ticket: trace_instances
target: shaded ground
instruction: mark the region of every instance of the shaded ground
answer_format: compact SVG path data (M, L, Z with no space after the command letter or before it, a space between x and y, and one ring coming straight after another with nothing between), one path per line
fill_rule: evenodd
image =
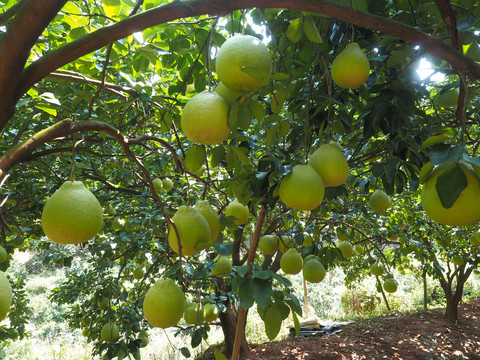
M398 359L402 360L435 359L480 359L480 300L460 305L460 315L461 319L457 324L446 321L441 310L432 310L425 313L403 314L392 314L358 321L344 327L342 333L336 335L311 337L297 337L280 341L251 346L252 353L249 359L276 360L350 359Z

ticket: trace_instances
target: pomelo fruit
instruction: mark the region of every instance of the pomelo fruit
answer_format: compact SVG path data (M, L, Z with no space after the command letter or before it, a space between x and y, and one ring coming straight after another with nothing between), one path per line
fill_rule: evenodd
M241 97L243 93L231 89L221 82L219 82L216 87L214 91L218 94L229 104L231 104L236 100Z
M0 271L0 322L4 320L10 309L12 303L13 295L11 286L8 279L2 271Z
M82 336L87 337L90 335L91 331L91 330L87 328L83 328L82 331Z
M142 348L146 347L148 345L149 341L149 337L147 331L143 330L139 332L138 339L141 341L140 346Z
M219 314L219 310L216 304L208 303L204 306L205 313L204 320L206 322L212 322L216 320L218 318Z
M348 241L341 241L338 245L338 247L345 258L349 258L353 255L354 251L352 244Z
M152 183L154 187L156 192L158 193L162 192L163 188L163 183L161 179L160 178L156 178L152 180Z
M237 226L245 224L250 215L249 211L248 206L242 204L235 199L236 200L234 200L228 204L225 210L225 214L227 217L230 216L234 216L237 218L233 221Z
M172 219L177 228L181 241L182 249L182 255L194 255L209 246L210 242L210 227L207 220L195 208L181 205ZM177 237L174 227L169 225L168 237L168 241L173 251L179 254L179 249Z
M313 210L319 206L322 203L324 195L324 185L322 179L312 166L308 165L295 165L292 170L292 172L285 176L281 181L279 189L280 200L288 207L301 210Z
M270 53L265 45L255 36L238 34L224 41L218 52L216 59L216 71L221 82L227 87L236 92L247 93L255 92L263 86L267 84L271 75L272 61Z
M42 227L47 237L54 242L61 244L76 244L84 242L94 238L103 226L103 208L93 194L85 186L81 181L65 181L46 202L42 214L41 221Z
M109 322L102 327L101 332L101 339L104 341L109 342L107 341L112 341L118 338L119 334L119 327L115 323L111 323Z
M164 190L168 190L167 191L172 189L174 185L173 181L169 178L164 178L162 181L162 186Z
M341 150L340 146L336 143L329 143L327 144L322 144L318 149L313 152L308 161L308 164L314 168L321 177L325 187L334 187L342 185L347 180L349 168L347 161Z
M145 273L142 267L137 267L133 270L132 274L133 278L137 280L143 279L143 278L145 275Z
M99 307L107 307L109 304L109 298L107 296L103 296L97 300L97 303Z
M187 324L193 325L203 323L205 318L205 311L204 307L200 304L189 304L186 308L184 314L184 320L185 320Z
M445 108L452 108L457 106L458 104L459 92L459 88L454 88L441 93L439 92L437 96L436 97L436 102L438 106Z
M212 242L216 240L218 236L220 228L220 222L219 217L217 213L207 200L201 200L196 203L194 207L207 221L209 225L210 231L210 237L209 241Z
M0 247L0 263L2 263L6 261L8 257L8 254L5 248L1 246Z
M463 265L464 264L464 260L462 256L460 255L454 255L451 260L454 265L459 266Z
M228 117L229 105L221 96L214 92L205 91L193 96L187 103L183 109L181 117L181 128L187 138L194 143L206 145L212 145L221 143L227 138L230 133L230 128L228 122Z
M385 271L385 269L383 265L377 262L371 266L370 270L372 274L372 275L379 276L383 275Z
M354 251L358 254L363 254L365 252L365 248L364 246L360 244L356 244L354 247Z
M426 214L433 220L441 224L455 226L465 226L472 225L480 221L480 184L474 170L460 161L459 165L467 180L467 186L463 189L451 208L444 208L437 193L436 185L438 177L455 166L449 165L444 166L440 165L434 169L432 174L428 180L424 183L421 193L421 201Z
M470 242L472 245L473 246L479 246L480 244L480 231L477 231L473 233L470 238Z
M297 274L302 271L303 265L303 260L301 256L296 249L292 248L284 253L280 261L280 266L285 274Z
M185 296L183 290L170 278L157 280L153 286L146 293L143 304L143 309L144 315L151 326L165 329L169 327L175 326L182 317L185 309Z
M278 249L279 240L277 236L275 235L264 235L262 236L261 236L258 243L258 247L264 254L269 255L273 255Z
M321 282L324 278L326 274L326 271L324 267L321 263L317 258L313 258L308 261L305 261L303 267L303 276L306 281L313 283L317 283Z
M383 287L386 292L391 293L395 293L397 290L397 286L398 288L397 282L392 278L390 278L384 281L386 282L383 283Z
M337 227L336 230L336 234L337 238L339 241L343 241L347 240L349 236L348 231L345 227Z
M331 69L331 75L333 80L339 87L355 89L361 86L367 80L370 70L369 61L367 57L360 48L357 43L350 43L337 55L332 64Z
M214 260L213 259L215 265L213 269L212 270L212 274L217 277L225 277L229 275L231 273L232 269L232 264L231 260L227 257L222 255L217 255Z
M377 212L382 212L387 210L391 205L391 198L382 190L375 190L370 196L369 200L369 204L372 210L376 211Z

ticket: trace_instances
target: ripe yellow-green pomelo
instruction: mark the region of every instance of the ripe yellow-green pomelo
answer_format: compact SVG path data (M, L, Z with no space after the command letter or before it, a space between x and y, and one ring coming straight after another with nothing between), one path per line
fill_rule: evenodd
M173 181L169 178L164 178L162 181L162 186L164 190L168 190L167 191L172 189L174 185Z
M313 283L317 283L321 282L324 278L326 274L326 271L324 267L318 259L314 258L308 261L304 262L303 269L303 276L306 281Z
M228 136L230 132L230 128L228 122L228 117L229 105L221 96L214 92L204 91L192 97L187 103L182 111L181 120L181 128L187 138L191 141L198 144L211 145L218 144L224 141Z
M334 60L331 67L331 75L334 82L341 87L355 89L361 86L366 80L369 74L370 68L368 59L357 43L351 43L345 47L345 49L340 52Z
M11 307L13 295L11 286L8 279L2 271L0 271L0 322L4 319L9 311L10 307Z
M377 262L371 266L370 270L372 274L372 275L379 276L383 275L385 271L385 269L383 265Z
M215 265L213 269L212 270L212 274L217 277L225 277L229 275L231 273L232 269L232 264L231 260L227 257L222 255L217 255L214 260L213 259Z
M8 254L5 248L1 246L0 247L0 263L2 263L6 261L8 257Z
M103 341L112 341L118 338L119 334L119 327L114 323L107 323L102 327L101 332L101 337Z
M270 78L271 74L272 61L270 53L265 45L255 36L238 34L224 41L218 52L216 59L216 71L221 82L227 87L235 91L245 93L255 92L263 86L267 84ZM255 73L255 76L250 75Z
M440 93L436 96L436 101L437 105L441 107L448 108L456 107L458 104L459 92L459 88L456 88Z
M348 241L341 241L338 245L338 247L345 258L349 258L353 255L354 251L352 244Z
M421 201L426 214L433 220L441 224L455 226L465 226L472 225L480 221L480 183L475 174L470 171L468 167L459 165L467 179L467 186L461 192L459 196L454 203L452 207L448 208L444 208L441 202L436 189L436 183L439 176L451 168L447 166L434 171L430 177L423 186L421 193Z
M291 173L285 176L280 183L279 192L281 201L288 207L301 210L313 210L321 204L323 200L325 188L322 179L312 166L308 165L295 165Z
M180 206L172 219L177 228L181 240L182 250L182 255L193 255L208 247L210 240L210 228L206 219L197 210L192 207ZM172 249L179 254L179 250L177 236L174 227L169 225L168 237L168 241Z
M221 82L219 82L214 91L218 94L229 104L231 104L240 97L241 97L243 93L231 89Z
M269 255L273 255L278 249L279 240L277 236L273 235L263 235L259 240L258 245L258 247L264 254Z
M204 321L207 322L212 322L216 320L218 318L219 314L219 310L216 304L209 303L204 306L205 312Z
M369 199L369 204L372 210L376 211L377 212L381 212L385 211L390 207L391 203L391 198L382 190L375 190L371 195Z
M464 264L464 260L462 256L460 255L454 255L452 258L452 263L457 266L460 266Z
M317 172L321 177L325 187L334 187L342 185L347 180L349 168L347 161L341 150L340 146L336 143L331 143L327 144L323 144L316 150L312 154L308 162Z
M209 225L210 231L210 243L216 240L218 236L220 228L220 222L219 217L217 213L207 200L201 200L196 203L194 207L207 221Z
M235 199L234 201L230 202L227 206L225 210L225 214L227 217L230 216L235 216L237 220L234 220L234 222L237 226L245 224L250 215L249 211L248 206L242 204Z
M136 267L133 271L133 273L132 274L134 279L138 280L143 279L143 278L145 274L143 268L139 267Z
M397 282L392 278L386 279L383 285L384 290L389 293L395 293L397 290Z
M361 254L365 252L365 249L363 245L357 244L356 244L354 248L354 249L356 253Z
M91 331L91 330L87 328L83 328L82 331L82 336L87 337L90 335Z
M170 278L156 280L155 284L147 291L144 299L143 306L144 315L151 326L165 329L169 327L175 326L182 317L185 309L185 298L183 290Z
M191 304L186 307L184 314L184 320L185 320L187 324L191 324L191 325L203 323L205 318L205 311L204 307L200 304Z
M303 260L301 256L296 249L292 248L284 253L280 261L280 266L284 273L289 274L297 274L302 271L303 265Z
M103 209L96 198L85 186L81 181L65 181L47 201L44 207L41 220L42 228L49 239L60 244L76 244L84 242L94 238L103 226Z
M152 182L156 192L159 193L163 190L163 183L161 179L159 178L155 178Z

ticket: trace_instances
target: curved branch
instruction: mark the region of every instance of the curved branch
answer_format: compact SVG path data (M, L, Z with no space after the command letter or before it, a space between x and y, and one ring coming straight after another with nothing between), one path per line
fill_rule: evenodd
M392 20L362 12L352 8L327 1L317 0L306 0L302 1L292 0L193 0L189 1L176 1L129 18L110 26L98 30L80 39L70 43L49 53L27 67L23 74L17 97L21 97L31 86L53 71L80 57L85 55L110 43L152 26L179 19L207 14L212 15L224 15L231 11L248 8L285 8L316 12L348 22L360 27L393 35L410 43L419 45L433 55L445 60L475 81L480 78L480 64L465 56L440 39L422 32L414 28Z

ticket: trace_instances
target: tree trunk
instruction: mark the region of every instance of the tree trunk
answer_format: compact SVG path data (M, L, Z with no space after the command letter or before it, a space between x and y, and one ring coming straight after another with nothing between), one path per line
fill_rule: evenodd
M230 357L233 351L235 341L236 329L237 322L235 313L230 304L227 304L227 312L219 314L219 318L224 336L225 344L225 348L224 355ZM244 331L241 339L240 354L240 358L244 359L250 352L249 348Z
M462 295L458 296L456 292L452 295L453 296L447 297L447 305L445 311L445 318L450 321L455 322L459 319L458 306L462 298Z

